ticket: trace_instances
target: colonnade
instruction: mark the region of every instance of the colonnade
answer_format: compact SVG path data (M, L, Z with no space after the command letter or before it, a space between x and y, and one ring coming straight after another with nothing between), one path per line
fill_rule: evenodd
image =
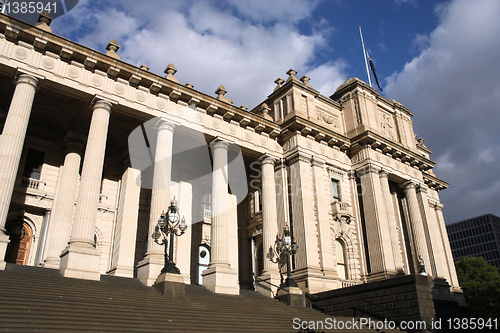
M427 195L427 186L410 180L401 184L404 192L407 216L398 222L398 207L394 202L389 183L389 174L384 170L373 165L368 165L357 170L361 185L358 189L361 195L366 232L366 238L370 271L368 275L368 280L375 280L387 278L396 275L419 271L419 262L424 264L427 273L436 278L446 279L451 285L458 286L453 260L444 258L452 258L451 251L447 253L446 247L448 243L446 231L440 210L440 204L433 203ZM403 245L402 229L400 223L406 223L409 243L407 248ZM406 263L407 255L411 259ZM413 267L405 267L409 264L413 264Z

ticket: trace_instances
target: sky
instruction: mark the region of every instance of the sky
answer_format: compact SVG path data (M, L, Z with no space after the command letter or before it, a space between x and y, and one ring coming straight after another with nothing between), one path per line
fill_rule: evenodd
M368 81L358 27L362 27L366 47L375 64L384 97L397 100L412 111L415 132L433 152L431 159L437 163L434 171L437 176L450 184L449 188L440 192L446 224L488 213L500 215L500 115L500 41L500 0L449 0L445 1L415 0L288 0L216 1L166 0L120 1L80 0L77 6L52 22L52 32L102 52L111 39L116 39L121 46L118 52L122 60L138 66L145 64L155 73L161 75L170 62L178 69L176 76L182 84L189 82L199 91L213 95L218 85L223 84L228 91L226 96L238 106L243 105L253 108L273 91L275 78L287 78L286 71L291 68L298 70L298 77L308 75L312 86L326 96L330 96L341 83L353 76Z

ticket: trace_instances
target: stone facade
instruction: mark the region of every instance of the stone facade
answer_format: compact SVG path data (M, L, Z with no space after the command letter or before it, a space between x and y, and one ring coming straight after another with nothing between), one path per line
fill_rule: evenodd
M180 84L174 75L177 70L171 63L162 77L149 72L147 66L136 67L119 60L117 41L111 41L105 54L74 43L42 29L0 15L0 191L0 269L7 261L60 269L64 275L86 279L99 279L100 273L139 279L150 286L163 268L163 249L151 237L160 214L175 195L179 203L179 209L190 225L187 233L176 240L173 258L180 270L185 283L202 284L215 292L235 294L242 288L255 288L272 296L281 280L282 265L271 262L275 237L288 224L299 247L292 263L293 276L303 291L314 293L416 273L421 259L430 277L447 281L451 292L460 292L437 192L448 186L433 174L434 163L429 159L430 150L413 133L412 112L394 100L387 100L365 83L354 78L347 81L328 99L311 86L308 77L297 78L294 70L287 71L288 79L276 79L277 86L265 100L250 111L245 106L237 107L223 95L228 91L220 84L216 98L195 90L192 84ZM181 156L174 146L194 133L201 133L205 141L201 147L211 153L209 177L195 183L191 171L198 161ZM154 120L155 140L143 146L151 153L151 168L138 170L134 164L129 140L134 130L147 132L143 124ZM232 183L235 167L246 172L242 183ZM271 283L255 282L256 277Z

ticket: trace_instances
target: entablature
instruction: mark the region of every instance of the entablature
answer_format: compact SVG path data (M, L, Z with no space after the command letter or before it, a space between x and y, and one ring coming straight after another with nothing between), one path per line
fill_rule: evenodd
M408 162L410 166L416 166L421 171L425 171L431 169L435 166L435 163L421 155L420 155L397 143L391 141L371 131L365 131L365 132L355 137L351 141L351 148L348 154L353 155L366 146L370 146L371 148L380 150L382 153L390 155L394 158L401 160L404 163Z

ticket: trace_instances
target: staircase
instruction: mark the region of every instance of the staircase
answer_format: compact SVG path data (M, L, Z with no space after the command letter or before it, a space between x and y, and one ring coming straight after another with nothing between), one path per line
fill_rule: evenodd
M252 291L242 290L239 296L215 294L200 286L186 286L186 295L183 299L169 298L158 293L153 288L144 286L138 280L102 275L100 281L92 281L61 277L58 270L44 268L7 264L6 270L0 272L0 332L243 332L317 332L325 330L308 330L294 329L293 319L298 317L302 321L324 321L328 317L312 309L290 307ZM393 332L389 330L368 330L349 330L355 332ZM331 332L344 332L341 330L327 330ZM346 321L352 321L352 318L342 318Z

